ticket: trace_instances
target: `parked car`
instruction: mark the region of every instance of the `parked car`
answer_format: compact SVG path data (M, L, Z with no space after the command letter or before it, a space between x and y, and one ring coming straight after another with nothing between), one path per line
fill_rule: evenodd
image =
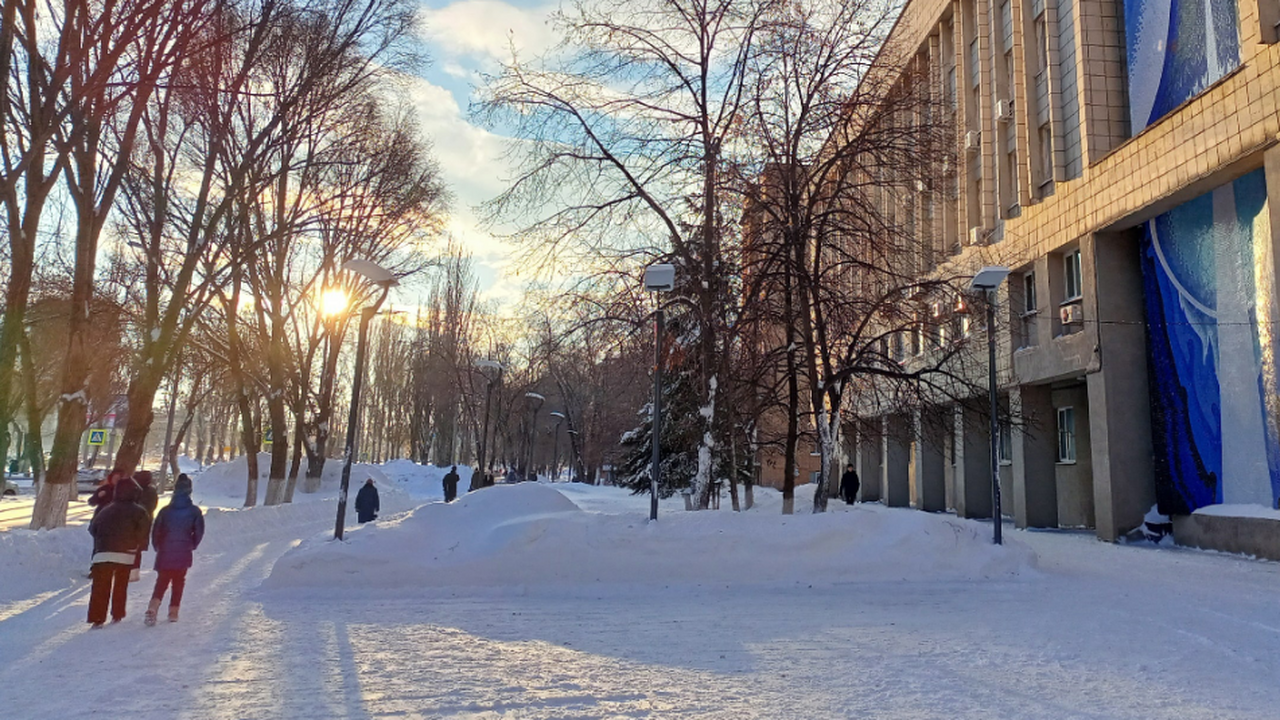
M16 485L7 478L0 478L0 487L4 488L1 493L5 496L14 496L18 494L18 489Z
M102 469L78 469L76 479L77 491L80 493L92 493L97 487L106 478L106 471Z

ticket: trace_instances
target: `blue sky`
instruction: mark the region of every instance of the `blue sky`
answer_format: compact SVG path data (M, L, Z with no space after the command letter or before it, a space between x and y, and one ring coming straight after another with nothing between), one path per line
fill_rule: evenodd
M470 122L467 111L482 72L496 70L500 61L508 58L512 42L526 58L548 47L555 40L545 18L559 3L539 0L462 0L454 2L424 0L422 33L431 62L421 73L422 81L413 90L413 101L426 135L433 141L435 154L455 200L448 229L474 256L483 296L508 304L519 296L520 279L512 273L509 248L501 241L479 229L474 206L493 197L502 189L506 171L502 159L504 138Z

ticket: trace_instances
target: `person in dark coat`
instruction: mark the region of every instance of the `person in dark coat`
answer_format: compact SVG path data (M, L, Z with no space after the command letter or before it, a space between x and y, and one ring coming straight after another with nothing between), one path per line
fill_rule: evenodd
M122 475L112 470L103 482L98 485L86 501L89 506L94 508L94 518L106 507L111 504L114 496L115 485Z
M193 563L193 554L203 538L205 527L202 511L191 499L192 481L186 474L179 474L169 504L160 510L151 532L152 544L156 552L155 567L157 578L144 623L150 627L155 624L158 611L167 588L172 587L168 612L168 622L177 622L185 584L186 573Z
M845 471L841 478L840 493L842 498L846 503L852 505L855 501L860 487L860 483L858 475L854 468L854 464L850 463L846 467Z
M147 511L149 520L153 520L158 504L158 493L156 488L153 484L153 476L150 471L140 470L134 473L133 478L142 490L138 503ZM140 580L140 572L143 551L148 549L145 543L139 550L135 559L130 577L131 583Z
M355 502L355 508L357 512L358 523L364 523L372 521L376 518L380 508L379 495L372 478L368 478L357 494Z
M91 572L92 584L87 621L95 628L101 628L106 620L109 603L113 623L121 621L126 615L127 587L135 553L146 544L150 523L146 510L137 503L141 492L137 483L125 476L115 483L112 502L100 511L90 522L89 531L94 539L94 552Z
M456 465L451 467L451 471L444 476L443 481L445 500L446 503L451 502L457 497L457 487L460 480L460 477L456 471Z

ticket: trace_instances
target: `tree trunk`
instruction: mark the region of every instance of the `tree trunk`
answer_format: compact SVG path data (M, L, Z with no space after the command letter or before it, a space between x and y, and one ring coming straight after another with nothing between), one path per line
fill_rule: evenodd
M138 468L144 451L147 437L154 421L153 403L160 385L163 381L164 370L153 354L142 366L130 382L127 392L128 411L122 440L114 459L113 470L130 475Z

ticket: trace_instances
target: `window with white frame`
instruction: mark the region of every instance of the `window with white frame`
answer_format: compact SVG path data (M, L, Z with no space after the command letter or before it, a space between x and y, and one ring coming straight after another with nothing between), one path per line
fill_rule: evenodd
M1029 314L1037 312L1038 308L1036 293L1035 273L1032 271L1023 274L1022 278L1023 288L1023 312Z
M999 455L999 460L1001 464L1012 464L1012 439L1011 424L1007 419L999 423L999 441L998 445Z
M1063 407L1057 409L1058 452L1057 463L1075 463L1077 458L1076 437L1074 407Z
M1069 302L1081 299L1083 290L1082 283L1081 258L1080 250L1076 249L1065 254L1064 259L1064 301Z

